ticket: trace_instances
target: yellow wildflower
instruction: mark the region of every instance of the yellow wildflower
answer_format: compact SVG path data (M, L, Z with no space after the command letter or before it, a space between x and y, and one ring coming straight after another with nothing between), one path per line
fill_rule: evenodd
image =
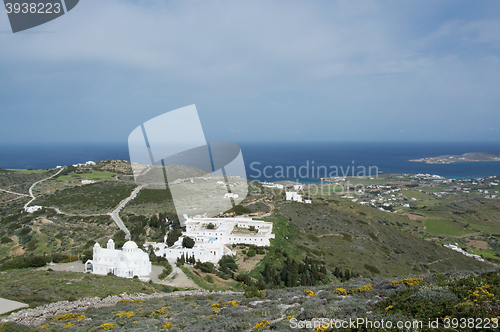
M100 327L106 330L109 330L115 327L115 324L105 323L103 324L101 324Z
M268 320L264 320L260 322L259 322L255 325L253 329L256 330L261 329L271 324L270 323Z
M339 295L345 295L343 296L347 295L347 291L345 289L341 288L337 288L336 290L335 288L335 293Z

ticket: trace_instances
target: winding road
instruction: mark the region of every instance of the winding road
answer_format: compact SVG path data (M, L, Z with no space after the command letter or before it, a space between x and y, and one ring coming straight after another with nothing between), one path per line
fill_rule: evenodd
M26 210L30 203L34 201L36 198L33 193L33 189L37 184L52 178L56 176L63 171L66 167L62 167L58 172L53 175L49 177L38 181L32 184L30 188L29 189L29 195L32 199L24 205L24 210Z
M134 191L130 194L131 195L119 203L121 204L116 207L114 211L109 214L120 229L124 231L126 240L130 240L131 236L131 235L129 230L128 230L119 216L119 214L121 210L128 202L136 197L139 192L139 191L145 186L141 185L134 189Z
M30 195L19 193L14 192L3 189L0 189L0 191L6 192L12 194L23 196L28 196Z

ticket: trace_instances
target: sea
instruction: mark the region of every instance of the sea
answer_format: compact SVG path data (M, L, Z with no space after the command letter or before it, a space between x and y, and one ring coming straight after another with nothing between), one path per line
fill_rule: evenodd
M258 142L242 142L236 144L240 146L248 178L253 180L273 182L285 180L304 183L316 183L319 177L363 175L373 177L387 173L410 174L434 174L449 178L479 178L500 175L500 162L474 162L443 164L426 164L409 160L444 155L457 155L469 152L481 152L500 153L500 142ZM36 143L0 144L0 168L9 169L40 169L106 159L120 159L129 160L127 141L117 143Z

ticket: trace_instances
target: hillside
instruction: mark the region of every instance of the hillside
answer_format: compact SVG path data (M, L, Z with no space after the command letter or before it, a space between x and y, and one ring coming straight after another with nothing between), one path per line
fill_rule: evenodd
M278 205L279 212L298 230L290 240L296 248L306 254L323 260L332 268L337 266L358 272L363 276L381 275L386 276L398 276L416 273L440 272L452 270L463 270L485 268L490 265L467 257L446 248L436 243L422 239L407 232L401 231L390 225L390 221L383 219L368 218L360 215L354 211L351 213L339 212L334 202L329 204L319 203L311 205L292 202L287 202Z
M22 331L30 325L38 331L95 331L108 330L119 331L151 331L180 330L189 332L210 331L288 331L292 328L302 327L314 331L330 331L344 323L344 331L380 331L380 328L370 328L368 321L390 324L395 328L399 322L412 330L425 331L443 330L447 327L458 331L460 319L474 317L474 324L460 326L460 331L473 331L475 327L498 327L498 319L500 292L498 286L500 279L498 271L485 273L461 272L402 278L362 278L340 285L334 284L323 286L265 290L257 295L227 292L221 293L211 293L196 291L158 294L155 298L145 295L111 297L81 301L56 303L49 307L41 307L25 314L14 313L8 317L10 323L0 324L0 331ZM328 321L314 322L318 318L328 318ZM349 320L353 320L357 323L352 327Z

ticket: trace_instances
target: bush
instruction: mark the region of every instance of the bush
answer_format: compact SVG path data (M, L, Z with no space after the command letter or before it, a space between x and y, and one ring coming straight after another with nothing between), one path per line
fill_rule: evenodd
M88 260L92 260L93 258L93 250L91 249L86 249L83 254L81 262L85 264L87 261Z
M195 244L195 242L192 238L188 237L184 237L182 243L183 247L188 248L193 248Z
M57 263L59 263L63 261L68 260L68 255L60 253L56 253L52 255L52 262Z
M212 223L210 223L207 225L207 229L214 229L215 227L216 226Z
M261 298L265 297L268 294L266 293L268 292L259 290L257 286L253 285L251 286L246 288L245 293L245 297L248 298L252 298L256 297Z
M247 256L250 257L254 257L256 254L256 252L254 248L250 248L247 253Z
M26 235L30 233L32 229L28 226L29 227L24 227L19 231L19 235Z
M0 266L0 270L20 269L32 267L41 267L46 265L47 261L47 257L43 256L35 255L31 255L29 256L17 256L5 262Z
M171 266L169 265L167 269L167 267L163 269L162 273L157 277L161 280L162 280L166 278L172 271L173 270Z
M4 244L14 242L8 237L5 236L1 238L0 243L0 244Z
M213 263L207 262L201 263L203 262L197 261L195 267L206 273L214 273L215 271L215 267Z
M364 268L369 271L375 274L379 274L380 272L381 271L377 268L368 264L364 264Z
M220 267L219 270L223 272L226 272L226 270L230 270L235 272L239 269L238 268L237 264L236 264L233 256L228 255L224 255L219 261L218 263Z
M214 281L213 277L210 275L206 275L205 277L205 281L210 282L208 283L213 283Z

